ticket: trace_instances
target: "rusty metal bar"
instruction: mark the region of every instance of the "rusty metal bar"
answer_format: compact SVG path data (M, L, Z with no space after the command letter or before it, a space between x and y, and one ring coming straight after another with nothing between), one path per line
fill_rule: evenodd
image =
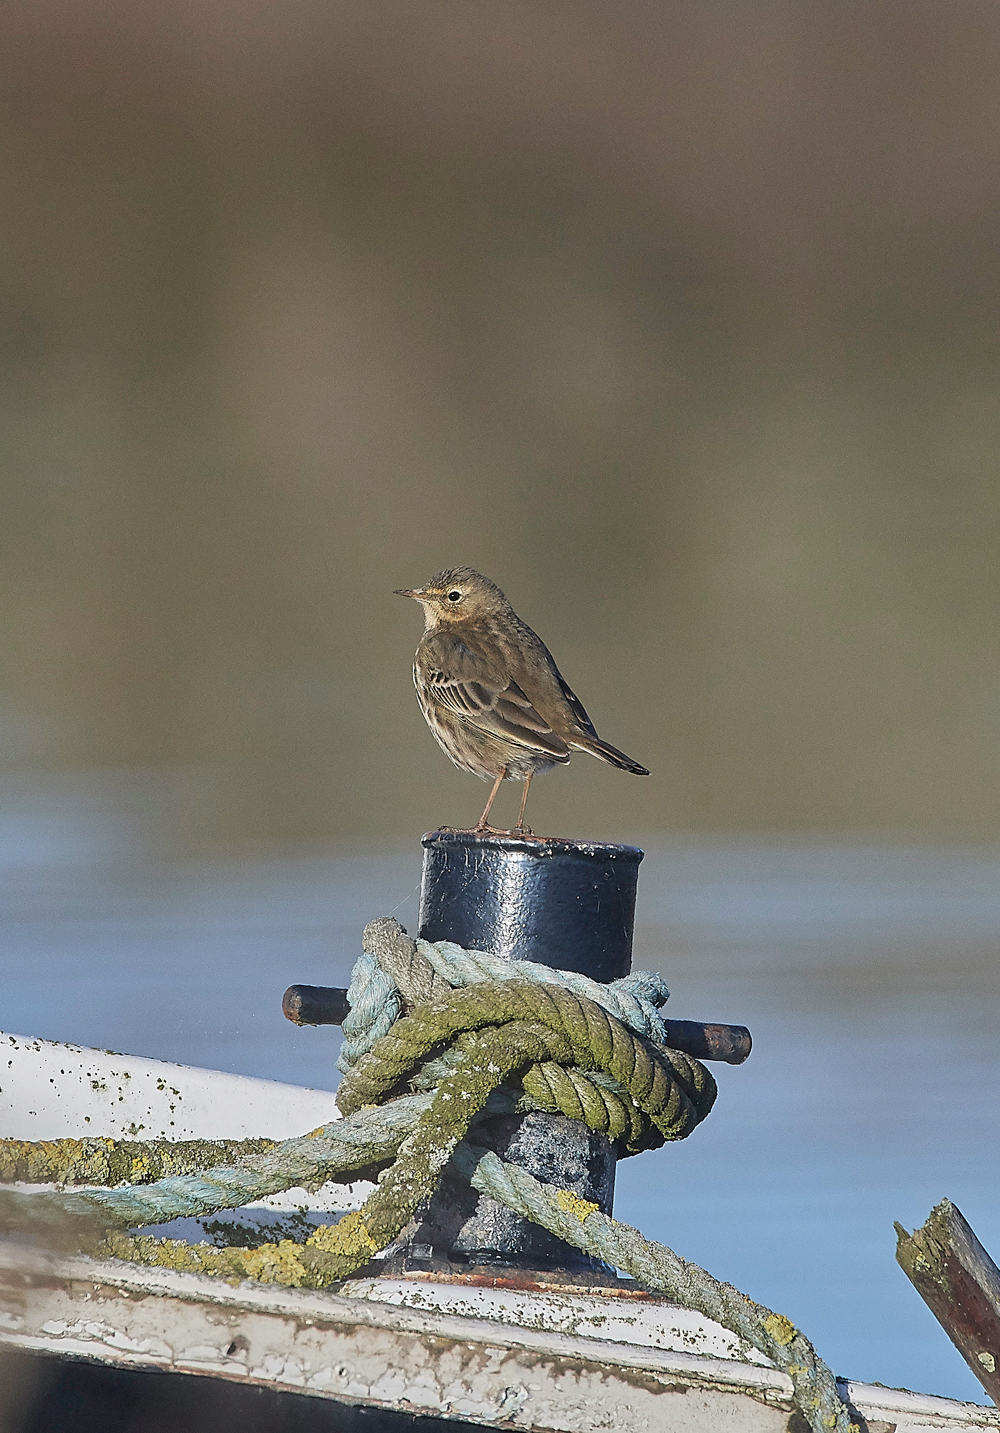
M288 987L282 998L282 1011L287 1019L298 1025L341 1025L349 1010L346 989L299 984Z
M746 1027L715 1023L665 1019L666 1044L671 1048L679 1050L700 1060L723 1062L735 1065L743 1063L751 1053L752 1043L751 1033Z
M752 1043L750 1032L746 1027L692 1021L664 1020L668 1045L698 1059L736 1064L742 1063L750 1054ZM305 985L293 985L286 990L282 1000L282 1009L287 1019L298 1025L341 1025L348 1011L347 991L340 988Z

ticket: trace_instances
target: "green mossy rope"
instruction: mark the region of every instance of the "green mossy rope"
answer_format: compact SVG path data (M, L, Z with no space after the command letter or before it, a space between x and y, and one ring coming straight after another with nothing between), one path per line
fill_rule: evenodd
M394 1025L344 1078L336 1101L347 1116L389 1097L426 1058L449 1044L460 1056L439 1081L433 1099L358 1215L330 1228L315 1255L315 1267L331 1278L345 1278L394 1239L433 1190L441 1171L493 1092L531 1067L543 1067L535 1079L558 1108L605 1134L612 1126L611 1099L596 1085L585 1101L575 1083L545 1075L550 1065L585 1067L609 1075L626 1089L636 1111L666 1139L682 1139L709 1113L716 1094L715 1082L701 1064L678 1052L661 1050L631 1031L592 1000L556 987L518 981L452 991L442 999L427 1001ZM629 1121L629 1131L637 1144L644 1132ZM613 1128L625 1133L624 1115L614 1118Z
M130 1141L99 1137L67 1138L45 1141L0 1140L0 1183L58 1183L65 1186L96 1185L111 1187L122 1185L144 1185L165 1177L201 1172L212 1165L235 1163L273 1148L277 1142L269 1139L172 1141L166 1140Z
M347 1119L339 1119L307 1135L280 1142L261 1154L244 1156L238 1164L215 1166L190 1174L168 1176L148 1184L30 1193L0 1186L0 1229L35 1232L57 1247L73 1247L73 1241L100 1235L110 1228L139 1228L184 1216L195 1217L234 1208L299 1185L313 1190L328 1180L345 1181L375 1179L385 1164L394 1159L401 1140L412 1130L420 1113L431 1104L431 1094L408 1095L381 1109L369 1109Z
M527 1023L543 1027L558 1039L551 1054L539 1053L521 1060L516 1068L549 1060L586 1070L606 1072L623 1086L638 1109L648 1117L667 1141L684 1138L710 1112L717 1093L714 1079L702 1064L681 1052L660 1047L629 1030L621 1021L585 996L528 981L512 981L497 985L481 985L453 991L442 999L428 1001L397 1022L354 1067L341 1084L336 1103L346 1115L367 1104L381 1103L432 1053L486 1027L504 1027L500 1045L514 1053L520 1038L518 1027ZM539 1077L536 1085L558 1101L558 1085Z
M588 1072L547 1061L527 1067L522 1076L522 1083L525 1093L537 1108L583 1121L594 1131L605 1135L617 1145L619 1157L636 1154L659 1147L665 1142L662 1134L651 1121L645 1118L628 1096L627 1091L615 1081L613 1089L592 1077L598 1072Z

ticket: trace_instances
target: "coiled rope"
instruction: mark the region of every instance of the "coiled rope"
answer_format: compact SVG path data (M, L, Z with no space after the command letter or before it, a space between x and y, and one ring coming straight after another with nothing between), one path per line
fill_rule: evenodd
M448 1160L478 1189L646 1285L713 1319L762 1352L790 1376L797 1405L814 1433L854 1430L830 1370L794 1325L566 1190L554 1188L465 1139L478 1117L501 1110L545 1109L583 1120L629 1155L687 1135L710 1111L716 1094L713 1078L700 1063L654 1039L666 990L658 976L639 974L608 986L522 961L512 965L444 943L415 943L390 919L366 926L363 955L354 970L342 1065L347 1069L337 1097L346 1118L261 1152L260 1142L226 1142L229 1164L147 1181L134 1153L129 1156L132 1182L120 1188L29 1194L0 1190L0 1225L42 1231L52 1243L173 1268L308 1287L326 1287L350 1275L393 1240L432 1191ZM286 1188L377 1177L380 1181L362 1209L316 1231L303 1245L287 1239L255 1249L216 1248L119 1232L178 1217L233 1208ZM35 1161L22 1142L0 1142L0 1169L16 1160L20 1178L43 1166L51 1180L59 1155ZM66 1172L80 1172L79 1148L66 1151Z

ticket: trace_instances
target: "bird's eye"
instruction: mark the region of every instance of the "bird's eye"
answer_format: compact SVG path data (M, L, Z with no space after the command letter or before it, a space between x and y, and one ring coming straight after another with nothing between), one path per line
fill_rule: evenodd
M453 590L448 593L448 600L454 603L459 601L462 595L460 591L456 590Z

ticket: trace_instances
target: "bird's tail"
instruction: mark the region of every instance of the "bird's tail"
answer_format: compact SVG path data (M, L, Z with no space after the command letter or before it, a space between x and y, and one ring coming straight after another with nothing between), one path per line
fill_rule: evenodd
M649 770L606 742L595 736L586 735L571 741L571 746L589 753L620 769L639 776L649 776Z

